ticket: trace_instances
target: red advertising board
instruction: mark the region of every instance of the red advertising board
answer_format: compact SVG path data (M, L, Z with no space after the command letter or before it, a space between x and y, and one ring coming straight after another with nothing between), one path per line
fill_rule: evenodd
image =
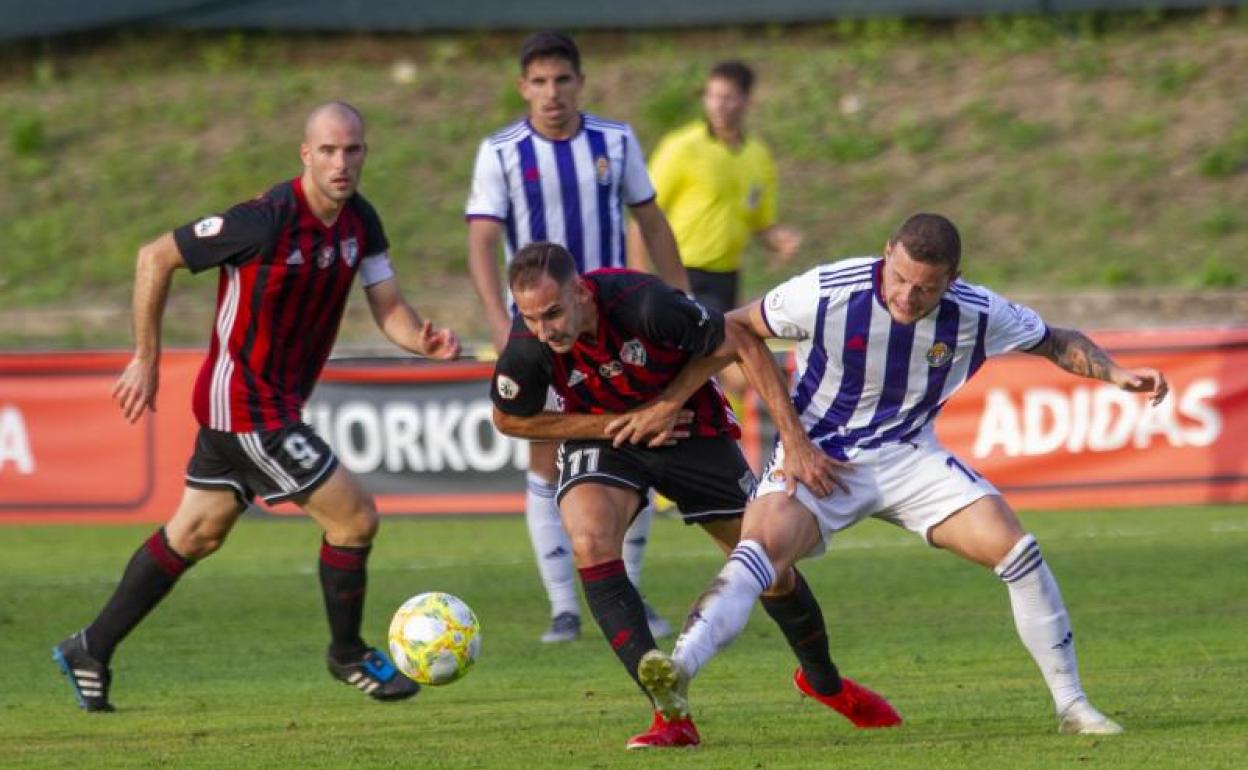
M1126 365L1153 365L1167 372L1172 394L1159 408L1102 384L1069 376L1035 356L1013 355L993 360L946 406L936 425L944 443L995 483L1020 509L1248 501L1248 454L1243 436L1248 435L1248 329L1204 329L1183 331L1107 332L1092 335ZM0 354L0 522L157 521L168 518L180 498L184 471L197 428L189 411L190 391L203 353L171 350L163 357L158 411L130 426L108 396L129 355L121 353ZM471 361L446 364L365 359L331 362L305 412L306 420L331 443L343 464L364 479L384 513L508 513L522 510L527 444L498 435L489 421L489 364ZM742 410L746 454L756 466L770 449L766 416L751 401Z

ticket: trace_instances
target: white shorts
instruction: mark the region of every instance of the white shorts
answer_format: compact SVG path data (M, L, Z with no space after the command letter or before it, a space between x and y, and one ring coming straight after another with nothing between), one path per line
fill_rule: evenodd
M862 450L838 476L851 490L848 494L837 487L829 497L819 499L801 483L797 487L795 498L814 515L821 530L822 542L806 556L817 555L826 550L831 535L845 529L871 515L920 535L928 542L930 529L969 504L985 496L999 494L996 488L964 462L945 449L930 431L925 431L912 443L887 444L875 449ZM785 493L785 477L782 470L784 451L782 443L778 443L754 494L755 499L774 492Z

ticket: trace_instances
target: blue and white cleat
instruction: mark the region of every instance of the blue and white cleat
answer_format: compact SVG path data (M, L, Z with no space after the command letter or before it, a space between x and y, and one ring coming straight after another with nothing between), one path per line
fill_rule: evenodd
M84 635L80 630L52 648L52 657L73 688L79 707L88 712L111 712L115 710L108 699L111 676L109 668L92 657L88 652Z
M390 701L406 699L415 695L420 691L420 686L399 672L384 654L373 648L369 648L358 659L344 663L337 661L331 656L327 657L328 670L334 678L358 689L379 701Z

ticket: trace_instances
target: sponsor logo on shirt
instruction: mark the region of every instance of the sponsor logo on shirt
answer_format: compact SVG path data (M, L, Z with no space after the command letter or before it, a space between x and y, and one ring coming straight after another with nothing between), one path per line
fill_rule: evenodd
M926 358L927 362L931 368L939 368L947 365L951 360L953 356L953 352L951 348L943 342L937 341L930 347L926 353Z
M305 263L305 261L299 249L295 248L288 256L285 263L288 265L301 265Z
M346 264L349 268L354 266L358 259L359 253L358 242L356 238L352 236L340 242L340 251Z
M623 362L638 367L645 367L647 360L647 354L644 346L639 340L634 338L627 341L621 347L620 357Z
M199 220L193 227L193 231L196 237L201 238L207 238L214 237L221 232L224 222L223 218L219 216L212 216Z
M599 368L599 373L604 377L609 378L613 378L623 373L623 364L617 360L612 360L602 364Z
M574 369L571 373L567 381L567 387L571 388L575 387L586 380L587 376L580 369Z
M508 400L513 400L520 394L520 387L516 382L505 375L499 374L496 379L496 389L501 398Z
M318 255L317 262L318 267L322 269L328 268L333 262L335 255L335 248L331 245L323 245Z
M609 159L605 155L600 155L595 158L595 167L598 184L602 186L608 186L611 181L611 173Z

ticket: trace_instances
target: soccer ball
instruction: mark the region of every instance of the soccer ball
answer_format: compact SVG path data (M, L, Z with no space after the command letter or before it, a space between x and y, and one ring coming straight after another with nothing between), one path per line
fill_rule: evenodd
M440 592L428 592L414 596L402 604L393 616L388 634L390 652L396 667L412 680L423 685L444 685L455 681L467 674L479 654L481 641L479 621L468 605L455 596Z

